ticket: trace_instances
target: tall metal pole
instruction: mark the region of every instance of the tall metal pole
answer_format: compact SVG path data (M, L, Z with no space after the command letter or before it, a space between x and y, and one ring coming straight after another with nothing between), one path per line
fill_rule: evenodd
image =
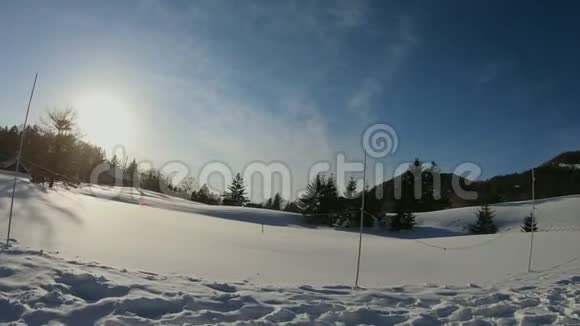
M536 170L532 169L532 200L531 221L531 231L530 244L529 257L528 268L528 272L531 272L532 259L533 249L533 240L534 236L535 220L535 171Z
M365 201L366 179L367 156L366 149L364 152L363 180L361 206L360 222L359 237L358 252L357 265L355 283L355 288L357 288L359 279L362 244L363 227L365 208Z
M20 139L19 149L17 154L16 161L15 173L13 183L11 201L9 213L8 229L7 233L6 242L6 247L10 247L10 237L12 221L13 210L17 179L17 175L18 175L24 142L27 124L31 103L33 96L38 75L36 72L34 80L33 85L29 99L22 132Z

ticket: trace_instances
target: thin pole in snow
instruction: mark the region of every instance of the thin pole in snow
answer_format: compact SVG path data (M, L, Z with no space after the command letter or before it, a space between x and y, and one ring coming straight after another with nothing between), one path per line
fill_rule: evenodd
M364 150L363 176L363 185L361 195L362 193L361 205L360 226L359 233L358 256L357 261L357 265L355 281L355 288L358 288L358 284L360 271L360 266L362 246L363 225L364 217L365 201L366 179L367 154Z
M534 228L535 224L535 175L535 171L536 170L532 169L532 201L531 222L531 230L530 243L529 256L528 269L528 273L531 272L532 259L533 251Z
M6 242L6 247L10 246L10 238L12 219L15 194L17 179L17 175L19 171L20 163L23 147L28 117L37 79L38 74L36 72L28 104L24 122L22 133L20 139L19 149L17 154L16 161L15 173L13 183L11 201L9 213L8 229L7 233Z
M264 232L264 223L262 223L261 226L261 231L263 235Z

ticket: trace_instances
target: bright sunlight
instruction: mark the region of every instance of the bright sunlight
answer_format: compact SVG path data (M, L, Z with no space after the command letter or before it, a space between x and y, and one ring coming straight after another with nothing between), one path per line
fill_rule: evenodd
M73 104L74 108L78 111L79 126L88 141L104 148L105 150L110 151L117 145L128 143L133 134L133 128L130 110L126 103L112 93L104 91L86 93L79 97Z

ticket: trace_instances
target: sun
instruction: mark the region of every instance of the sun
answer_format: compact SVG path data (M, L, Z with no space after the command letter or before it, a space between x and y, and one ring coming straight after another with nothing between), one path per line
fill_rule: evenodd
M125 146L130 142L133 135L133 125L129 107L122 99L112 93L104 91L94 91L81 96L72 104L78 113L78 120L80 131L84 135L84 139L110 152L118 145Z

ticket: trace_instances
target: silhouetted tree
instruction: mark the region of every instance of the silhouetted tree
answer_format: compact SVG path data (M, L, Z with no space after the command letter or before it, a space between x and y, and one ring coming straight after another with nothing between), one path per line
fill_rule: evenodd
M354 177L350 177L347 183L345 191L345 198L349 199L353 199L356 193L357 187L357 183L355 178Z
M229 194L228 192L229 197L236 206L242 206L249 201L246 199L246 191L243 178L240 173L237 173L232 181L231 185L228 186Z
M50 155L47 164L49 187L53 187L55 181L62 180L62 177L70 167L71 157L74 147L76 139L77 117L76 111L71 107L67 107L62 110L55 109L47 113L47 119L42 121L47 125L47 130L50 135L51 140L49 150Z
M283 204L283 200L280 194L278 193L276 193L272 200L271 209L276 210L281 210Z
M284 211L286 211L295 213L299 213L301 212L299 207L298 206L295 201L291 201L285 206Z
M522 232L536 232L538 231L537 222L537 217L533 216L530 212L530 214L524 218L521 228Z
M471 232L475 234L491 234L496 233L498 229L494 222L494 211L490 209L490 208L487 204L483 204L476 214L477 218L476 223L471 225L470 228Z
M197 191L193 190L190 198L192 201L213 205L219 205L220 201L220 199L219 195L215 194L212 193L206 183Z
M127 176L129 184L127 185L136 187L139 183L138 178L138 166L135 159L134 158L128 166L125 173Z

